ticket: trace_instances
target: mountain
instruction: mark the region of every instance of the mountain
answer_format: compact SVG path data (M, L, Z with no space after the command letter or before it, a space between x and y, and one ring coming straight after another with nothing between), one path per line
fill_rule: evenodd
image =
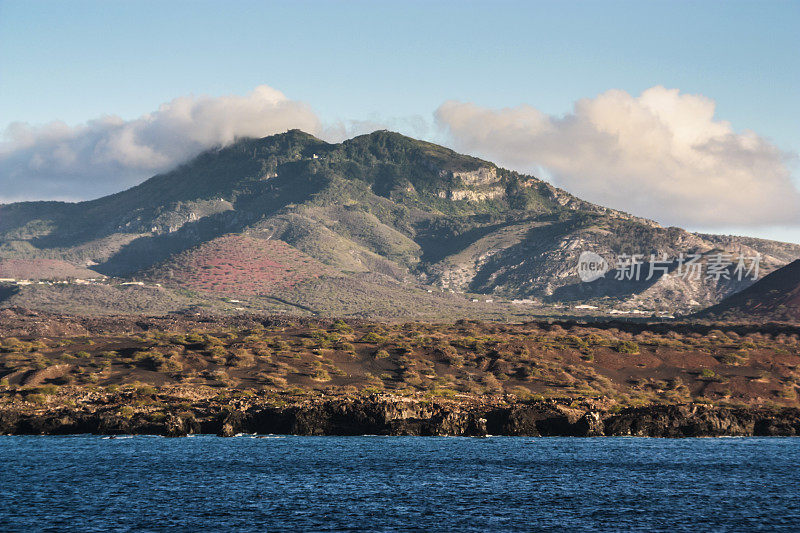
M746 321L757 320L783 322L800 322L800 259L778 270L773 272L746 289L728 297L718 304L700 313L699 317L719 320Z
M760 271L768 273L800 257L799 245L739 237L696 234L586 202L541 180L429 143L382 130L333 145L297 130L260 139L242 139L229 146L206 151L182 166L120 193L85 202L25 202L0 206L0 260L29 262L57 261L110 277L84 289L57 287L69 292L69 302L82 302L100 313L106 305L123 312L129 299L137 312L156 297L158 310L203 306L216 310L229 309L226 296L249 297L243 308L275 311L410 316L446 310L446 316L495 316L513 309L525 314L584 304L603 312L686 312L715 303L753 282L730 275L715 279L678 276L680 254L697 254L706 266L719 254L761 256ZM625 254L665 256L671 261L651 279L624 279L625 269L613 269ZM50 308L60 299L47 284L0 291L1 305L40 305ZM599 254L612 269L604 278L585 284L577 275L578 258L587 250ZM124 295L118 292L126 279L149 286L126 286Z

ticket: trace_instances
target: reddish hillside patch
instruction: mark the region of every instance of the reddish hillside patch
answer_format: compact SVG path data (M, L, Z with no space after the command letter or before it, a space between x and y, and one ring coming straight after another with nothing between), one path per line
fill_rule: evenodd
M329 268L282 241L257 239L241 235L227 235L200 245L176 256L155 270L152 277L190 289L224 295L246 296L267 294L278 288L290 287L297 283L329 272Z
M7 278L33 280L56 279L76 279L97 278L102 276L91 270L73 265L64 261L51 259L34 259L30 260L22 259L0 259L0 278Z

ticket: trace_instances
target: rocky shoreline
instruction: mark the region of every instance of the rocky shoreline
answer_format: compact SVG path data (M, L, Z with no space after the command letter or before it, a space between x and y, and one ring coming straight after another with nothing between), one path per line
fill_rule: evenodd
M215 434L221 436L232 436L243 433L307 435L364 435L459 436L478 437L491 435L522 436L571 436L576 437L621 436L655 437L800 436L800 408L732 408L691 404L666 406L658 405L611 410L550 400L530 402L468 402L377 397L373 398L323 399L279 405L255 401L247 404L176 406L157 416L139 412L131 414L120 405L63 407L34 411L25 409L5 408L0 410L0 435L42 435L97 434L103 435L150 434L177 437L192 434Z

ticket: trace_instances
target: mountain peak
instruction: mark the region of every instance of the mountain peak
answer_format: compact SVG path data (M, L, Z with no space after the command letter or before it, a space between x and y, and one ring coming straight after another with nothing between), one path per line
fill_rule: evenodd
M408 165L423 165L445 171L473 171L483 167L496 168L494 164L472 156L461 154L451 149L430 142L409 137L399 133L387 130L378 130L371 133L354 137L340 144L347 154L353 154L358 152L369 153L376 159L381 159L389 163Z
M275 137L280 137L282 136L294 140L299 140L311 142L325 142L311 134L299 129L290 129L283 133L274 135L266 138Z
M291 129L284 132L260 138L242 138L232 145L225 148L230 148L240 144L244 146L246 150L250 148L263 148L272 153L277 153L283 151L290 151L299 147L303 148L311 146L331 146L327 142L299 129Z

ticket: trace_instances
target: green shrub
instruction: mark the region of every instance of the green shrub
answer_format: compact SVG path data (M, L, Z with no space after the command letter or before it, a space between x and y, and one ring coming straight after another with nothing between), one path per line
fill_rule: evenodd
M7 337L0 342L0 352L7 353L22 351L23 347L25 343L14 337Z
M285 388L289 382L285 378L275 375L265 376L265 381L275 387L280 388Z
M224 344L222 340L214 336L210 335L205 335L203 344L206 349L211 349L212 347L221 346Z
M746 354L736 353L728 353L718 356L717 359L718 361L724 364L734 366L742 364L747 361L748 356Z
M332 380L331 379L330 375L326 370L322 369L317 369L312 375L312 379L316 381L324 382Z
M358 341L364 343L379 344L385 342L385 338L381 336L374 332L369 332L362 336Z
M157 394L157 389L150 385L144 384L140 384L135 388L135 392L140 395L151 396Z
M345 322L340 319L334 322L331 327L334 330L340 332L352 332L352 328Z
M46 396L51 396L57 394L59 391L59 387L56 385L51 384L47 385L43 385L37 388L36 391Z
M780 397L789 400L797 400L797 392L795 387L791 385L786 385L780 393Z
M410 343L406 342L400 342L402 343L398 343L396 347L401 354L408 354L412 352L412 347Z
M249 351L242 349L236 349L228 361L229 366L240 367L248 366L254 364L255 360L254 356Z
M454 398L458 395L457 391L447 388L436 388L428 393L428 396L434 397L449 398Z
M270 344L270 346L274 349L278 351L281 351L288 350L290 347L289 343L281 339L280 339L275 338Z
M46 403L46 396L42 394L36 393L32 393L25 396L25 400L29 402L41 405Z
M183 365L177 360L172 358L168 358L158 367L158 371L163 372L178 372L183 369Z
M209 355L216 360L217 359L226 358L228 355L228 351L222 346L213 346L208 352Z
M615 348L617 352L625 354L636 354L640 353L640 349L638 344L633 341L621 341L617 343Z
M134 362L147 369L157 371L165 363L166 359L161 353L150 351L141 351L134 353L132 358Z
M198 333L194 332L194 333L187 334L185 337L185 342L191 344L199 344L204 342L204 339L202 335Z

